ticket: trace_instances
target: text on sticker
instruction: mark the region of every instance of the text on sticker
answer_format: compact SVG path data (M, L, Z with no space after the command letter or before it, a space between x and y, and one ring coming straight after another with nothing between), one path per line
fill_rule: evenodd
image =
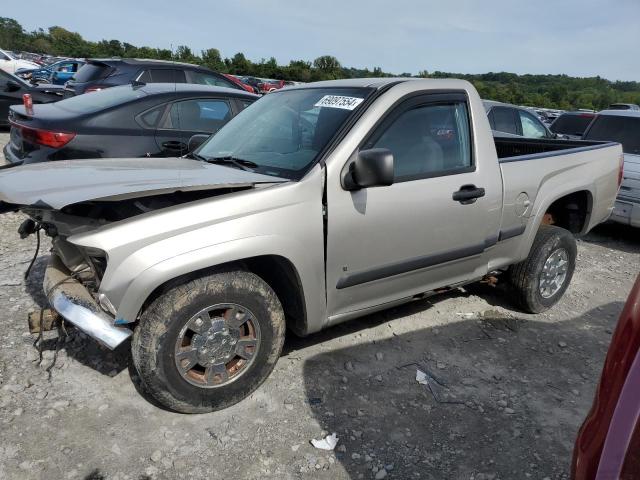
M349 110L353 110L364 100L361 98L344 96L332 95L326 95L318 101L314 106L317 107L321 107L336 108Z

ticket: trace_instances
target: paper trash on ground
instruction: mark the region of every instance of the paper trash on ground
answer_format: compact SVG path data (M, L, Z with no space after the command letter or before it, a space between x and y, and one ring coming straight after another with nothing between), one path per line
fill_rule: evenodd
M416 372L416 381L421 384L424 385L428 385L429 383L428 379L429 379L428 375L424 372L418 369Z
M334 450L338 442L338 438L335 432L332 434L327 436L323 439L319 440L313 439L311 440L311 444L316 448L324 450Z

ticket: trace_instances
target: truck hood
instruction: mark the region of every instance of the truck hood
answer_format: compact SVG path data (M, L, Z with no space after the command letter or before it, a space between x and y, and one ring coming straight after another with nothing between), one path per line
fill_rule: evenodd
M113 201L170 193L179 191L212 190L223 188L252 187L258 184L282 183L289 180L185 158L125 158L121 159L100 159L47 162L26 165L0 170L0 213L27 206L43 209L59 210L68 205L94 200Z

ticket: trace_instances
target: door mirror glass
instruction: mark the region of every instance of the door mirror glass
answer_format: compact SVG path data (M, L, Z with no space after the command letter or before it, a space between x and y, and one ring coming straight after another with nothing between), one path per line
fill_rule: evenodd
M21 89L21 85L16 82L12 80L9 80L6 85L5 91L9 92L13 92L17 91Z
M350 164L349 168L343 180L343 187L347 190L357 190L362 188L366 188L380 186L388 186L394 184L394 162L393 155L390 150L383 148L372 148L374 149L364 150L359 152L354 162Z
M188 152L191 153L193 152L201 146L209 137L209 135L201 134L196 134L191 137L188 143Z

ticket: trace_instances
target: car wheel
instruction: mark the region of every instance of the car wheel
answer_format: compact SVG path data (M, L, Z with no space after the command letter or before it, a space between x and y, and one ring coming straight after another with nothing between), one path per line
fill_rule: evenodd
M184 413L204 413L224 408L239 402L257 389L272 371L282 350L285 333L285 322L283 310L276 295L266 282L254 274L243 271L228 271L203 276L169 289L152 302L142 314L132 340L132 357L143 384L151 395L168 409Z
M570 232L562 228L542 224L535 238L528 257L523 261L512 266L509 270L509 279L515 294L515 299L519 307L527 313L540 313L548 309L560 300L568 287L575 269L577 250L575 238Z

